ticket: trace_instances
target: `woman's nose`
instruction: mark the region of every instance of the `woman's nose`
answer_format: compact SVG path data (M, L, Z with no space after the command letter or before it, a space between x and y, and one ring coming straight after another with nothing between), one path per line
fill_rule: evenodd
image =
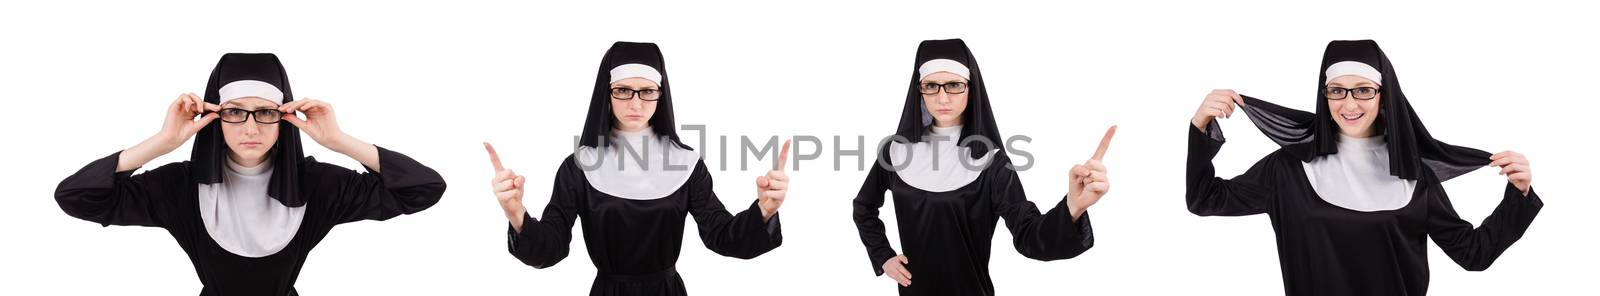
M1361 108L1360 104L1358 104L1354 102L1348 102L1342 105L1341 106L1341 110L1350 111L1357 111Z
M632 110L641 110L642 108L643 103L644 103L642 99L635 99L633 100L629 100L629 108Z
M242 127L242 132L246 135L255 135L259 134L261 124L252 120L247 120Z
M950 102L950 95L947 93L941 91L941 92L935 95L935 101L942 104L949 104Z

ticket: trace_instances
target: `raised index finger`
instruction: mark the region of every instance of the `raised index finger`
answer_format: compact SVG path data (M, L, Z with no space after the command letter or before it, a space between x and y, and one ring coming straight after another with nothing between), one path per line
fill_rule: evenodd
M1112 125L1106 132L1096 151L1090 159L1098 160L1102 160L1104 155L1109 147L1110 142L1114 135L1117 129L1117 125Z
M489 156L491 162L496 173L505 170L500 160L496 151L492 145L487 142L483 142L484 146Z
M781 149L780 154L778 157L778 162L777 171L783 171L786 167L788 157L790 149L791 140L786 140L783 145Z

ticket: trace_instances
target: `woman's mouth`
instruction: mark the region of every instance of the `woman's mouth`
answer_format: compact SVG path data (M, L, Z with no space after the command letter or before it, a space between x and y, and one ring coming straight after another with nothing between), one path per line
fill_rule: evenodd
M261 146L262 143L258 141L245 141L240 143L241 146L248 148L255 148Z
M946 109L940 108L942 109L936 109L935 111L936 113L945 114L952 113L953 111L953 109Z
M643 116L641 115L626 115L625 118L629 120L639 120L643 118Z
M1354 123L1355 122L1363 117L1364 117L1365 113L1341 113L1340 115L1343 120Z

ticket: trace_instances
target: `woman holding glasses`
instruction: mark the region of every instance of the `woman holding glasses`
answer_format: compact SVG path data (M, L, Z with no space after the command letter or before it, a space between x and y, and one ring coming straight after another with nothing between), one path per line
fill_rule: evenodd
M60 183L55 195L60 206L68 215L104 225L152 226L166 229L187 253L204 286L200 295L297 295L293 285L309 253L335 225L362 220L383 220L427 209L438 201L446 187L439 173L404 155L362 141L340 130L331 105L317 100L293 100L287 76L276 56L269 54L224 54L212 74L203 99L192 94L183 94L169 106L162 129L146 141L92 162ZM319 144L359 161L368 170L364 174L302 156L300 142L301 129ZM190 161L169 164L134 175L135 171L157 157L173 151L196 134Z
M1544 204L1531 187L1531 168L1523 154L1507 151L1491 155L1480 150L1450 145L1432 138L1402 91L1395 68L1373 40L1333 41L1326 48L1318 80L1315 113L1290 109L1223 89L1208 94L1190 124L1186 198L1189 210L1200 216L1240 216L1268 213L1274 227L1286 295L1425 295L1429 280L1426 240L1431 238L1450 258L1467 270L1483 271L1523 235ZM1230 116L1238 106L1267 136L1282 146L1237 177L1230 179L1217 178L1211 161L1225 141L1215 118ZM1508 180L1497 208L1477 228L1458 216L1440 183L1485 166L1496 166Z
M484 144L496 173L490 183L509 223L508 252L526 264L540 269L555 265L568 255L572 228L581 216L587 252L599 273L591 286L590 295L687 295L687 290L675 267L681 250L686 215L695 218L700 238L707 248L721 255L748 260L772 250L782 243L778 211L786 196L789 178L783 171L789 143L784 143L777 168L756 179L757 199L736 214L731 214L712 190L712 177L699 155L681 141L675 130L670 83L659 47L650 43L617 42L607 51L600 65L579 147L558 167L550 199L539 219L528 214L522 202L526 179L501 164L498 154L488 142Z
M1104 165L1100 163L1116 127L1108 130L1095 154L1083 164L1072 167L1068 194L1042 215L1033 201L1029 201L1002 145L979 67L967 46L960 39L923 41L918 49L899 126L893 141L879 148L880 154L854 201L854 219L874 272L897 281L900 295L995 295L995 289L988 271L991 242L998 219L1004 218L1013 236L1014 247L1025 257L1046 261L1072 258L1093 247L1093 236L1087 210L1110 189ZM891 246L882 220L878 217L885 191L892 192L903 253L897 253Z

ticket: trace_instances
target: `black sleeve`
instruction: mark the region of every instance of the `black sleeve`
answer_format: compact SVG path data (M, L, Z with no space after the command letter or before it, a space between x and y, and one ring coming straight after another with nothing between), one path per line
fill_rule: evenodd
M1013 236L1013 243L1018 252L1029 258L1046 261L1072 258L1084 252L1093 246L1094 241L1087 211L1075 223L1072 219L1065 198L1060 199L1050 211L1041 215L1036 205L1027 199L1019 179L1007 160L993 163L989 169L993 173L987 184L985 193L991 200L996 214L1004 219Z
M898 254L893 248L886 234L885 224L879 217L879 209L883 206L885 193L888 189L892 176L888 170L883 167L882 163L888 163L886 156L880 155L880 161L872 163L865 180L853 201L853 218L868 255L869 263L876 275L883 275L882 265Z
M523 218L522 229L520 233L508 224L508 249L511 254L525 264L537 268L546 268L556 264L568 256L572 237L572 228L579 216L581 201L588 188L583 173L570 156L557 171L548 204L539 220L525 214Z
M1215 169L1211 162L1225 141L1222 137L1220 128L1214 120L1208 125L1209 135L1190 124L1186 124L1189 128L1189 138L1186 177L1186 198L1189 211L1199 216L1240 216L1264 213L1272 209L1272 204L1275 200L1273 190L1275 184L1271 178L1282 174L1273 169L1274 160L1281 153L1274 153L1259 161L1244 173L1232 179L1223 179L1215 176Z
M731 215L713 191L713 181L703 161L697 164L693 174L685 185L688 189L689 211L696 221L701 239L707 248L721 255L743 259L751 259L774 249L782 244L781 228L778 224L780 215L776 213L765 223L756 201L736 215Z
M185 196L182 190L197 190L192 182L188 182L188 162L171 163L137 175L132 174L135 170L115 172L121 151L90 163L58 184L55 196L60 208L69 215L81 219L102 224L103 226L118 225L164 227L172 210L171 199ZM188 188L182 184L191 184Z
M1429 191L1428 218L1428 232L1433 241L1450 257L1464 269L1472 271L1481 271L1486 269L1505 251L1515 242L1521 238L1543 206L1543 202L1531 187L1527 196L1523 196L1519 190L1509 183L1506 185L1503 198L1494 211L1476 228L1459 217L1443 190L1435 183L1433 189Z
M427 209L438 202L446 188L445 182L436 171L404 155L377 146L381 172L373 174L371 168L359 173L340 166L317 162L310 158L302 165L305 169L305 180L310 180L307 188L312 192L311 199L320 199L328 208L325 212L331 221L342 223L364 220L386 220L402 214L411 214Z

